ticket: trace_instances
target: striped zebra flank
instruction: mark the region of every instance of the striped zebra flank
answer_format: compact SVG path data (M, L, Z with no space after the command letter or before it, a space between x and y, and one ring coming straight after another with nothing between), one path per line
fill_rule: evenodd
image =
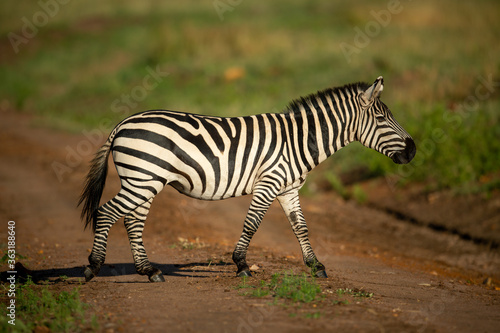
M252 199L244 224L242 233L233 254L238 276L250 276L246 255L249 244L271 203L277 198L282 207L300 244L305 263L317 277L327 277L325 267L319 261L314 253L308 238L308 229L300 205L298 192L310 171L338 150L352 142L356 141L385 155L398 164L409 163L417 152L413 139L397 122L388 108L379 98L383 88L383 80L380 76L373 84L357 83L329 89L295 100L282 112L229 118L208 116L165 110L150 110L130 116L118 124L93 159L79 203L82 207L82 219L95 233L93 246L85 272L86 282L96 276L105 260L108 233L113 224L123 216L137 272L142 275L147 275L152 282L165 281L162 272L149 263L142 239L144 224L154 197L168 184L187 196L204 200L219 200L251 194ZM99 206L106 179L108 154L111 154L121 182L121 189L114 198Z

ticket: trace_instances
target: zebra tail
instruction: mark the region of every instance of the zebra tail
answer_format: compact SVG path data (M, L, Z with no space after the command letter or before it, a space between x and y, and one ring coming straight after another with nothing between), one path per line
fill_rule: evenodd
M90 225L92 225L92 230L95 234L97 223L97 212L102 194L105 186L108 168L108 164L107 160L111 149L112 138L110 137L104 145L99 149L91 162L91 166L86 178L86 182L78 203L78 207L83 203L81 218L85 223L85 229Z

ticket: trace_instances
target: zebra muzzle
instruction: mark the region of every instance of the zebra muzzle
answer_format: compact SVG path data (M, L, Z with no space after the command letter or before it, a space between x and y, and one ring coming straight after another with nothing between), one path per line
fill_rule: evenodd
M416 153L416 146L412 138L406 138L405 140L405 144L406 146L404 150L400 151L397 152L392 155L392 159L394 163L401 164L406 164L410 162L414 157Z

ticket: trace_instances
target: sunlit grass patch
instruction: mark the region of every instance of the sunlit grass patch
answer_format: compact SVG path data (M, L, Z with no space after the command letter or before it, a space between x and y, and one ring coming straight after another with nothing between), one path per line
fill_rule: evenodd
M87 312L90 306L80 301L78 288L69 291L54 292L50 290L48 286L39 286L29 280L25 283L17 286L15 301L16 310L15 315L15 326L8 323L9 318L6 312L6 307L2 307L0 323L1 331L18 332L33 332L37 327L40 329L44 327L52 332L73 332L87 330L94 330L98 329L97 317L95 315L89 316ZM3 295L2 298L7 298L7 295Z
M304 273L300 275L298 275L288 272L276 273L271 276L271 280L268 282L261 280L259 285L255 286L248 283L247 277L244 277L242 283L236 288L241 289L249 289L251 292L245 291L243 294L248 296L261 297L269 295L277 299L291 300L294 303L310 303L321 298L321 288L314 278Z

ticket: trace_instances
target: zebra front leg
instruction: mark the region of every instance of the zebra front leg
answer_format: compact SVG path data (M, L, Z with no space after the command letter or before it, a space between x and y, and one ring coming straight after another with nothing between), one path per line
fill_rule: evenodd
M243 230L232 256L233 261L237 266L237 277L251 276L249 267L246 261L246 256L249 244L253 236L257 230L264 216L275 197L275 195L269 192L267 188L265 188L260 191L254 189L254 195L248 212L244 224Z
M148 275L150 282L164 282L165 280L162 274L161 270L151 265L146 253L143 243L142 235L146 218L150 208L153 198L151 199L125 216L124 223L127 231L136 270L139 275Z
M299 201L298 189L295 189L282 194L277 197L290 223L294 233L298 240L301 247L304 262L311 270L312 275L321 278L326 278L327 276L324 265L320 263L313 251L308 236L308 228Z

